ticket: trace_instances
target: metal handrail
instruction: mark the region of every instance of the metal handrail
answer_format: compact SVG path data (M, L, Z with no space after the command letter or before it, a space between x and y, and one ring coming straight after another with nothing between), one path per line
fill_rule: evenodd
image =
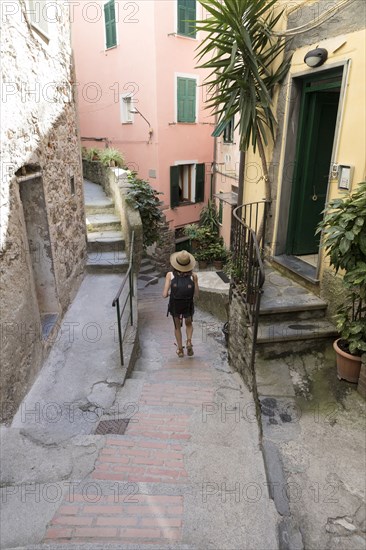
M123 347L123 340L124 334L122 334L122 317L126 307L128 300L130 307L130 325L133 326L133 298L134 294L133 267L134 235L134 232L132 232L130 243L129 266L124 278L116 295L112 303L112 307L117 307L117 319L119 342L120 356L121 362L121 366L124 366ZM129 290L126 297L122 307L121 309L120 298L121 294L126 284L127 280L129 281ZM127 329L127 323L125 329Z
M267 217L271 202L264 200L240 205L233 210L233 241L232 246L234 271L233 280L248 307L248 312L251 324L255 324L256 310L260 308L258 303L265 280L265 275L263 262L264 252L264 243Z
M264 263L263 265L266 224L271 201L260 201L241 205L233 210L233 219L232 260L233 264L232 285L239 293L244 302L249 326L252 326L252 345L250 367L253 371L254 367L261 297L265 280Z

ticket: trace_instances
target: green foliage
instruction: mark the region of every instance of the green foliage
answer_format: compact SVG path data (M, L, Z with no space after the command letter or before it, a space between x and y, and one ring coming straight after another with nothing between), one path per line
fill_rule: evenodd
M125 164L125 160L120 151L116 149L112 148L106 148L99 151L99 157L102 164L106 166L112 166L124 168Z
M188 237L191 240L193 240L197 238L198 231L199 227L198 224L193 223L191 224L186 224L188 225L184 226L183 231L184 235Z
M198 59L202 68L212 69L206 82L211 93L208 104L219 116L219 123L229 121L234 115L239 114L238 124L240 132L240 150L247 150L251 143L255 151L257 140L267 144L267 129L273 139L275 134L276 120L272 103L276 87L286 77L290 64L290 59L279 60L286 46L286 40L276 35L273 31L283 12L281 11L274 15L273 9L278 0L199 0L209 15L206 20L197 21L197 29L205 32L206 36L198 49Z
M220 240L220 241L209 246L208 251L210 255L210 259L214 261L220 261L225 262L228 256L228 253L224 245L222 240Z
M216 206L214 202L209 199L207 205L202 208L200 215L200 220L199 225L206 228L210 230L213 235L219 235L219 218Z
M318 227L317 232L323 231L323 245L330 259L330 263L335 269L337 273L339 269L344 270L343 284L346 290L346 295L343 303L338 309L335 318L337 326L343 340L347 341L351 354L359 355L366 350L366 182L362 182L353 194L343 199L336 199L330 202L325 212L324 218Z
M97 148L91 147L93 148L87 148L83 147L82 150L83 158L90 161L96 161L100 160L100 154L101 150Z
M145 250L147 246L149 246L159 241L159 236L161 224L163 216L159 206L162 204L157 195L163 194L154 190L146 180L139 179L136 173L130 172L128 176L128 180L131 186L126 197L126 201L136 209L139 210L143 227L143 245Z

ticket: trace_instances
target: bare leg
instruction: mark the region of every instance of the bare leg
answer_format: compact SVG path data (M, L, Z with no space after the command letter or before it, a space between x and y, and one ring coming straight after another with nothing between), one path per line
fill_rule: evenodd
M174 322L175 331L174 329L178 350L182 350L183 349L182 340L182 336L180 320L177 316L173 318Z
M193 333L193 327L192 318L190 317L185 319L186 330L187 340L187 354L188 356L192 356L194 355L191 341Z

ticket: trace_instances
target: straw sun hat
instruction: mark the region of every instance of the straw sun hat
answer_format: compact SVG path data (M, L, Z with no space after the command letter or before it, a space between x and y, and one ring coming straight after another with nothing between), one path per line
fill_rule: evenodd
M193 270L196 262L192 254L184 250L177 252L173 253L170 257L170 262L174 269L183 272L187 272Z

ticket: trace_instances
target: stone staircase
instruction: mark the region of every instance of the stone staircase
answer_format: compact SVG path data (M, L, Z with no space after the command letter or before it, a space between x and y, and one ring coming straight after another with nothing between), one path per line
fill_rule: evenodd
M337 335L334 325L325 317L327 306L326 302L305 288L271 268L266 266L266 280L264 286L261 304L257 338L257 352L263 357L274 357L321 347Z
M106 195L103 188L99 185L84 179L84 188L86 216L87 235L88 247L87 245L88 256L86 266L87 272L91 273L106 272L125 272L128 267L128 259L125 250L125 241L121 226L120 219L115 213L114 204L112 200Z

